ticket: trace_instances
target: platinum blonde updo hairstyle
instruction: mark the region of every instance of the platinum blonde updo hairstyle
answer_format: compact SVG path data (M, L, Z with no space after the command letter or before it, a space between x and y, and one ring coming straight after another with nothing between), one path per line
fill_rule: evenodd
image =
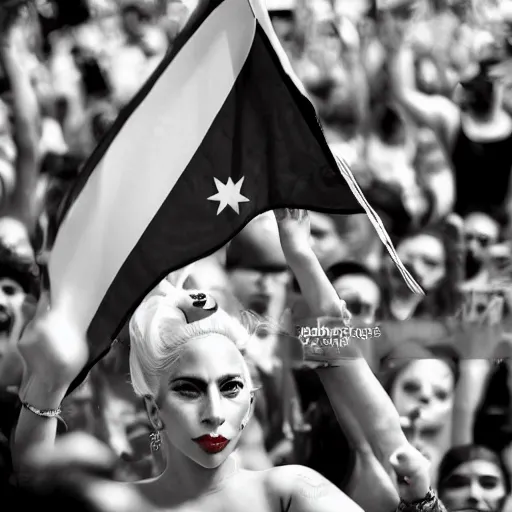
M130 369L132 386L138 396L158 399L161 376L178 362L183 349L191 339L212 334L223 335L233 342L243 355L252 333L240 321L219 308L207 317L188 323L186 311L193 310L191 295L192 291L175 288L167 282L162 282L159 287L149 294L140 305L129 322L130 346ZM249 367L245 364L248 382L251 382Z

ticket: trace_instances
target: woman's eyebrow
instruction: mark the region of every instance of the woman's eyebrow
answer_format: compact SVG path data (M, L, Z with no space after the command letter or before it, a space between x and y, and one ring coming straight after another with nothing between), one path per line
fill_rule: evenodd
M174 376L171 380L170 378L169 385L177 381L185 381L193 384L200 387L205 386L209 383L206 380L198 376L192 375L182 375L178 376ZM226 374L217 379L217 383L222 383L231 380L236 379L240 379L243 377L239 374Z
M169 380L169 384L176 383L174 382L181 381L185 381L193 384L200 387L202 386L203 387L207 385L207 382L203 379L199 377L191 375L180 375L182 376L176 376Z
M240 380L242 379L242 375L240 374L227 374L217 379L218 384L219 383L224 383L224 382L236 379Z

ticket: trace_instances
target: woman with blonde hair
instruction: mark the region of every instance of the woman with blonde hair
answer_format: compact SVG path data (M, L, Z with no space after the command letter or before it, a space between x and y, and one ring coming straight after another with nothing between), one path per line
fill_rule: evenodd
M244 470L239 467L236 450L237 444L251 416L256 395L244 354L252 332L238 320L219 309L215 300L203 292L170 288L166 282L150 294L142 303L130 322L130 369L134 390L144 400L153 431L150 438L152 449L166 456L166 468L160 476L137 483L138 490L158 511L199 510L237 512L245 507L255 512L330 512L366 510L388 512L398 505L402 510L436 511L442 506L429 487L428 463L406 440L401 430L398 415L363 358L357 356L357 347L348 347L346 354L329 350L312 353L306 346L305 355L321 363L320 376L341 426L351 432L349 438L361 447L378 452L389 473L381 465L379 471L363 460L363 479L367 496L359 493L358 504L329 481L311 469L295 465L276 467L263 471ZM53 312L22 339L19 345L27 366L26 384L20 394L23 407L15 434L14 447L15 461L19 474L23 474L23 457L28 447L47 446L55 441L56 419L63 394L86 360L83 342L57 312ZM276 212L283 250L314 315L332 317L346 325L348 315L310 248L307 214L294 210ZM398 476L400 500L390 475L392 470Z

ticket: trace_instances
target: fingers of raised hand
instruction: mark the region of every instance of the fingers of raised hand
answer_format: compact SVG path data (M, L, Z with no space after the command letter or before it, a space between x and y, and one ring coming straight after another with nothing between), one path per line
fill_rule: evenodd
M399 477L405 478L412 481L419 476L422 476L428 474L430 465L429 461L415 448L411 444L394 452L390 458L390 462L393 468Z
M274 210L275 217L278 222L288 219L296 220L298 221L302 221L308 218L308 211L300 209L290 209L286 208L284 209L280 209Z

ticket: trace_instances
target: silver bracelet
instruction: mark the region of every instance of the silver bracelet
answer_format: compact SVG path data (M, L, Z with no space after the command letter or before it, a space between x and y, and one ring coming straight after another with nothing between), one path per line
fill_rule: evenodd
M26 402L22 401L22 406L34 414L40 417L51 418L56 418L60 419L61 412L62 412L60 407L56 409L39 409L33 406Z

